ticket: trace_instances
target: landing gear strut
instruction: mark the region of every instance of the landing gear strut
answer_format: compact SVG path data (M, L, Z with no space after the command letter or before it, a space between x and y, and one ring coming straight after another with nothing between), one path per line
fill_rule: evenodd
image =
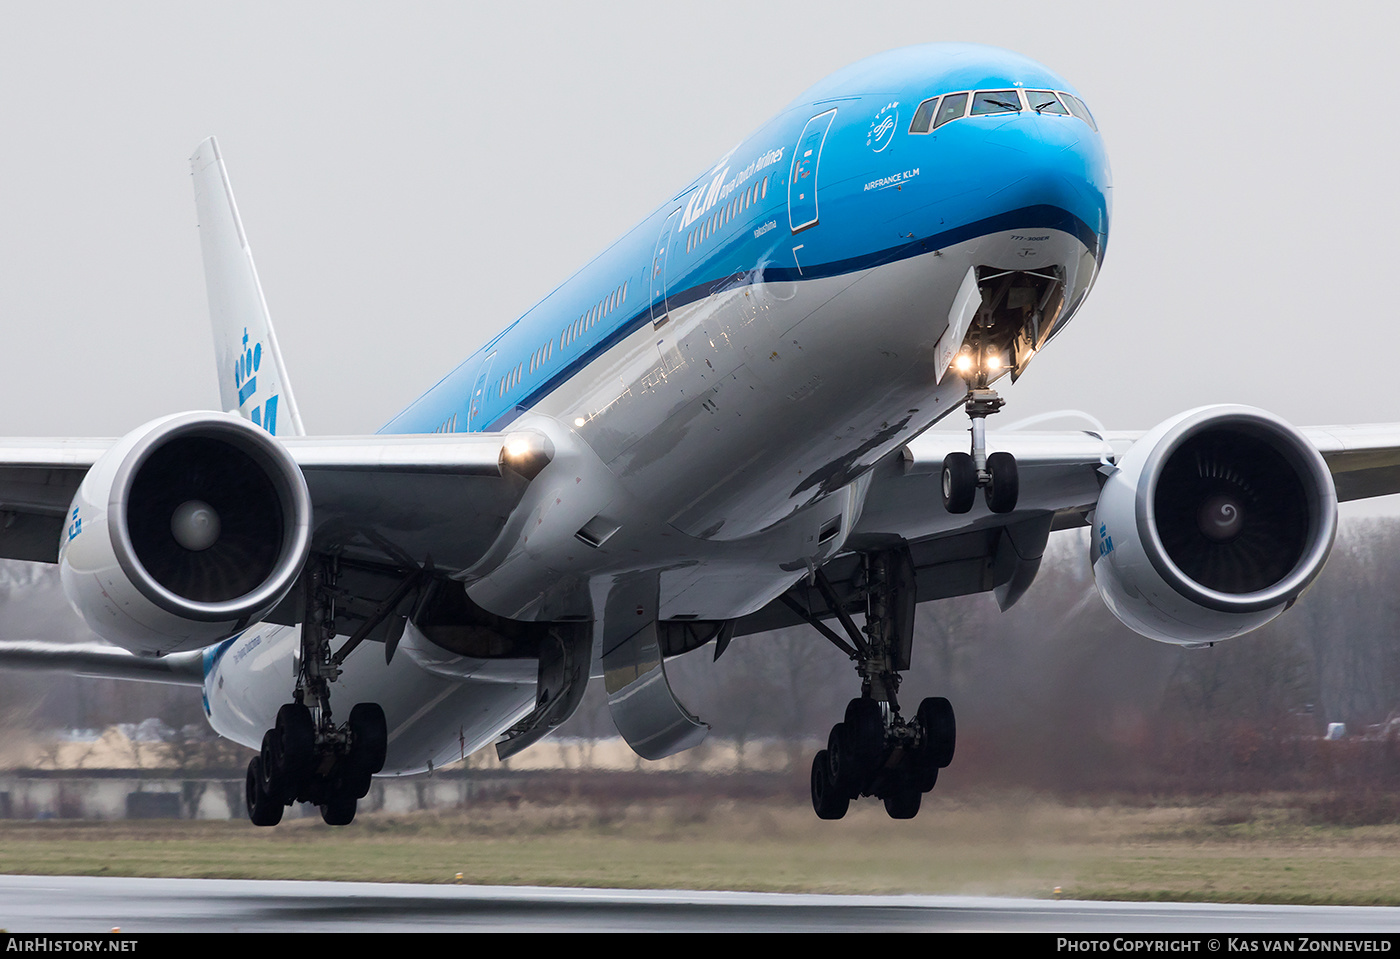
M1007 452L986 453L985 422L987 416L998 412L1006 402L991 388L980 387L970 389L964 406L971 420L972 453L953 452L945 457L942 473L942 493L944 505L948 512L956 514L965 513L972 508L977 488L982 488L989 511L1005 514L1015 509L1019 488L1017 466L1014 456Z
M815 570L815 582L851 640L850 645L813 618L808 620L853 658L861 678L862 696L849 702L842 722L831 728L827 748L817 753L811 769L811 794L814 809L820 819L842 819L852 800L865 796L879 797L893 819L910 819L918 813L922 795L935 787L939 770L952 763L957 729L949 700L939 697L923 699L911 721L901 715L897 697L901 671L908 669L913 635L915 588L913 563L906 547L869 553L864 556L865 629L857 629L822 570Z
M335 636L336 561L332 558L314 557L303 574L304 615L301 636L301 650L293 702L280 707L274 727L264 734L260 754L249 763L246 780L246 802L250 821L259 826L277 825L286 806L298 801L317 805L326 824L343 826L353 821L358 801L368 793L372 775L383 768L387 747L387 726L384 711L377 703L356 703L343 726L333 722L330 703L331 684L340 676L343 659L383 617L369 621L334 655L330 645ZM399 599L411 584L406 581Z

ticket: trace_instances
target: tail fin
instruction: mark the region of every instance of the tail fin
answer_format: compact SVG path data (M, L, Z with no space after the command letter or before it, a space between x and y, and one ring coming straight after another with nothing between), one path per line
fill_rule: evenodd
M293 395L221 155L213 136L201 143L191 158L196 202L217 365L222 409L238 414L276 435L306 435Z

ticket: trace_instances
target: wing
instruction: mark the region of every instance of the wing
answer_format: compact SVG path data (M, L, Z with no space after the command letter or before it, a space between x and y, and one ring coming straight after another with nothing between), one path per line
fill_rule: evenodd
M1015 511L1003 515L990 512L980 497L969 513L954 516L942 506L942 463L948 453L967 450L967 434L931 430L876 465L859 519L845 545L849 551L822 567L839 605L854 604L861 595L855 585L861 572L859 552L906 541L913 562L918 603L993 590L1003 610L1013 604L1033 582L1051 530L1083 525L1097 500L1104 465L1110 465L1137 438L1135 433L1095 434L1081 431L988 433L988 452L1007 451L1017 457L1021 492ZM806 579L778 600L738 622L736 636L755 633L836 615L832 604Z
M941 466L947 453L967 450L967 433L930 431L875 467L862 513L846 545L856 551L906 541L914 564L918 602L991 591L1003 610L1016 602L1034 580L1050 531L1083 525L1096 505L1102 483L1130 446L1144 435L1139 432L989 432L988 452L1005 451L1015 455L1020 476L1020 497L1013 513L992 514L980 498L968 514L950 515L941 504ZM1321 454L1331 473L1340 502L1400 493L1400 424L1312 427L1299 431ZM805 580L779 600L740 621L735 635L750 634L836 615L830 600ZM847 553L823 567L839 605L853 605L861 594L854 585L861 571L859 556Z
M1370 424L1366 425L1305 428L1301 431L1323 456L1332 474L1338 500L1347 501L1400 493L1400 424Z
M50 563L57 562L60 540L72 500L87 471L115 441L110 439L0 438L0 557Z
M314 520L311 549L370 563L409 564L430 556L437 567L450 571L465 569L481 559L501 531L535 473L548 461L548 451L537 451L527 470L506 468L506 433L291 437L280 440L302 470L311 496ZM56 563L71 503L86 473L117 441L113 439L0 439L0 558Z

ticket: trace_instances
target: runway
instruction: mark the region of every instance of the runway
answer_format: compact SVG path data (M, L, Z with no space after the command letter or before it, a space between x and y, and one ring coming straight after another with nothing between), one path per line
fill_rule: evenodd
M11 933L190 932L419 932L463 931L814 932L891 931L917 932L1220 933L1325 933L1400 932L1400 908L1378 907L1086 902L946 896L867 896L281 881L0 876L0 927Z

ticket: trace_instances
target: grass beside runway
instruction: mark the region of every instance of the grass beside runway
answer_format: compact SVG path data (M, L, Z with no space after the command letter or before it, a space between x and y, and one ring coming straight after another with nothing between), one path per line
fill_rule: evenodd
M333 830L314 818L289 819L274 829L257 829L242 822L142 821L138 822L0 821L0 869L2 873L437 882L501 884L870 893L903 892L1051 897L1058 886L1064 898L1400 905L1400 824L1347 827L1315 824L1308 797L1279 796L1179 805L1067 805L1030 795L1001 793L929 799L917 820L894 823L876 802L858 802L842 822L818 822L805 803L694 798L641 801L482 802L468 812L361 815L352 826Z

